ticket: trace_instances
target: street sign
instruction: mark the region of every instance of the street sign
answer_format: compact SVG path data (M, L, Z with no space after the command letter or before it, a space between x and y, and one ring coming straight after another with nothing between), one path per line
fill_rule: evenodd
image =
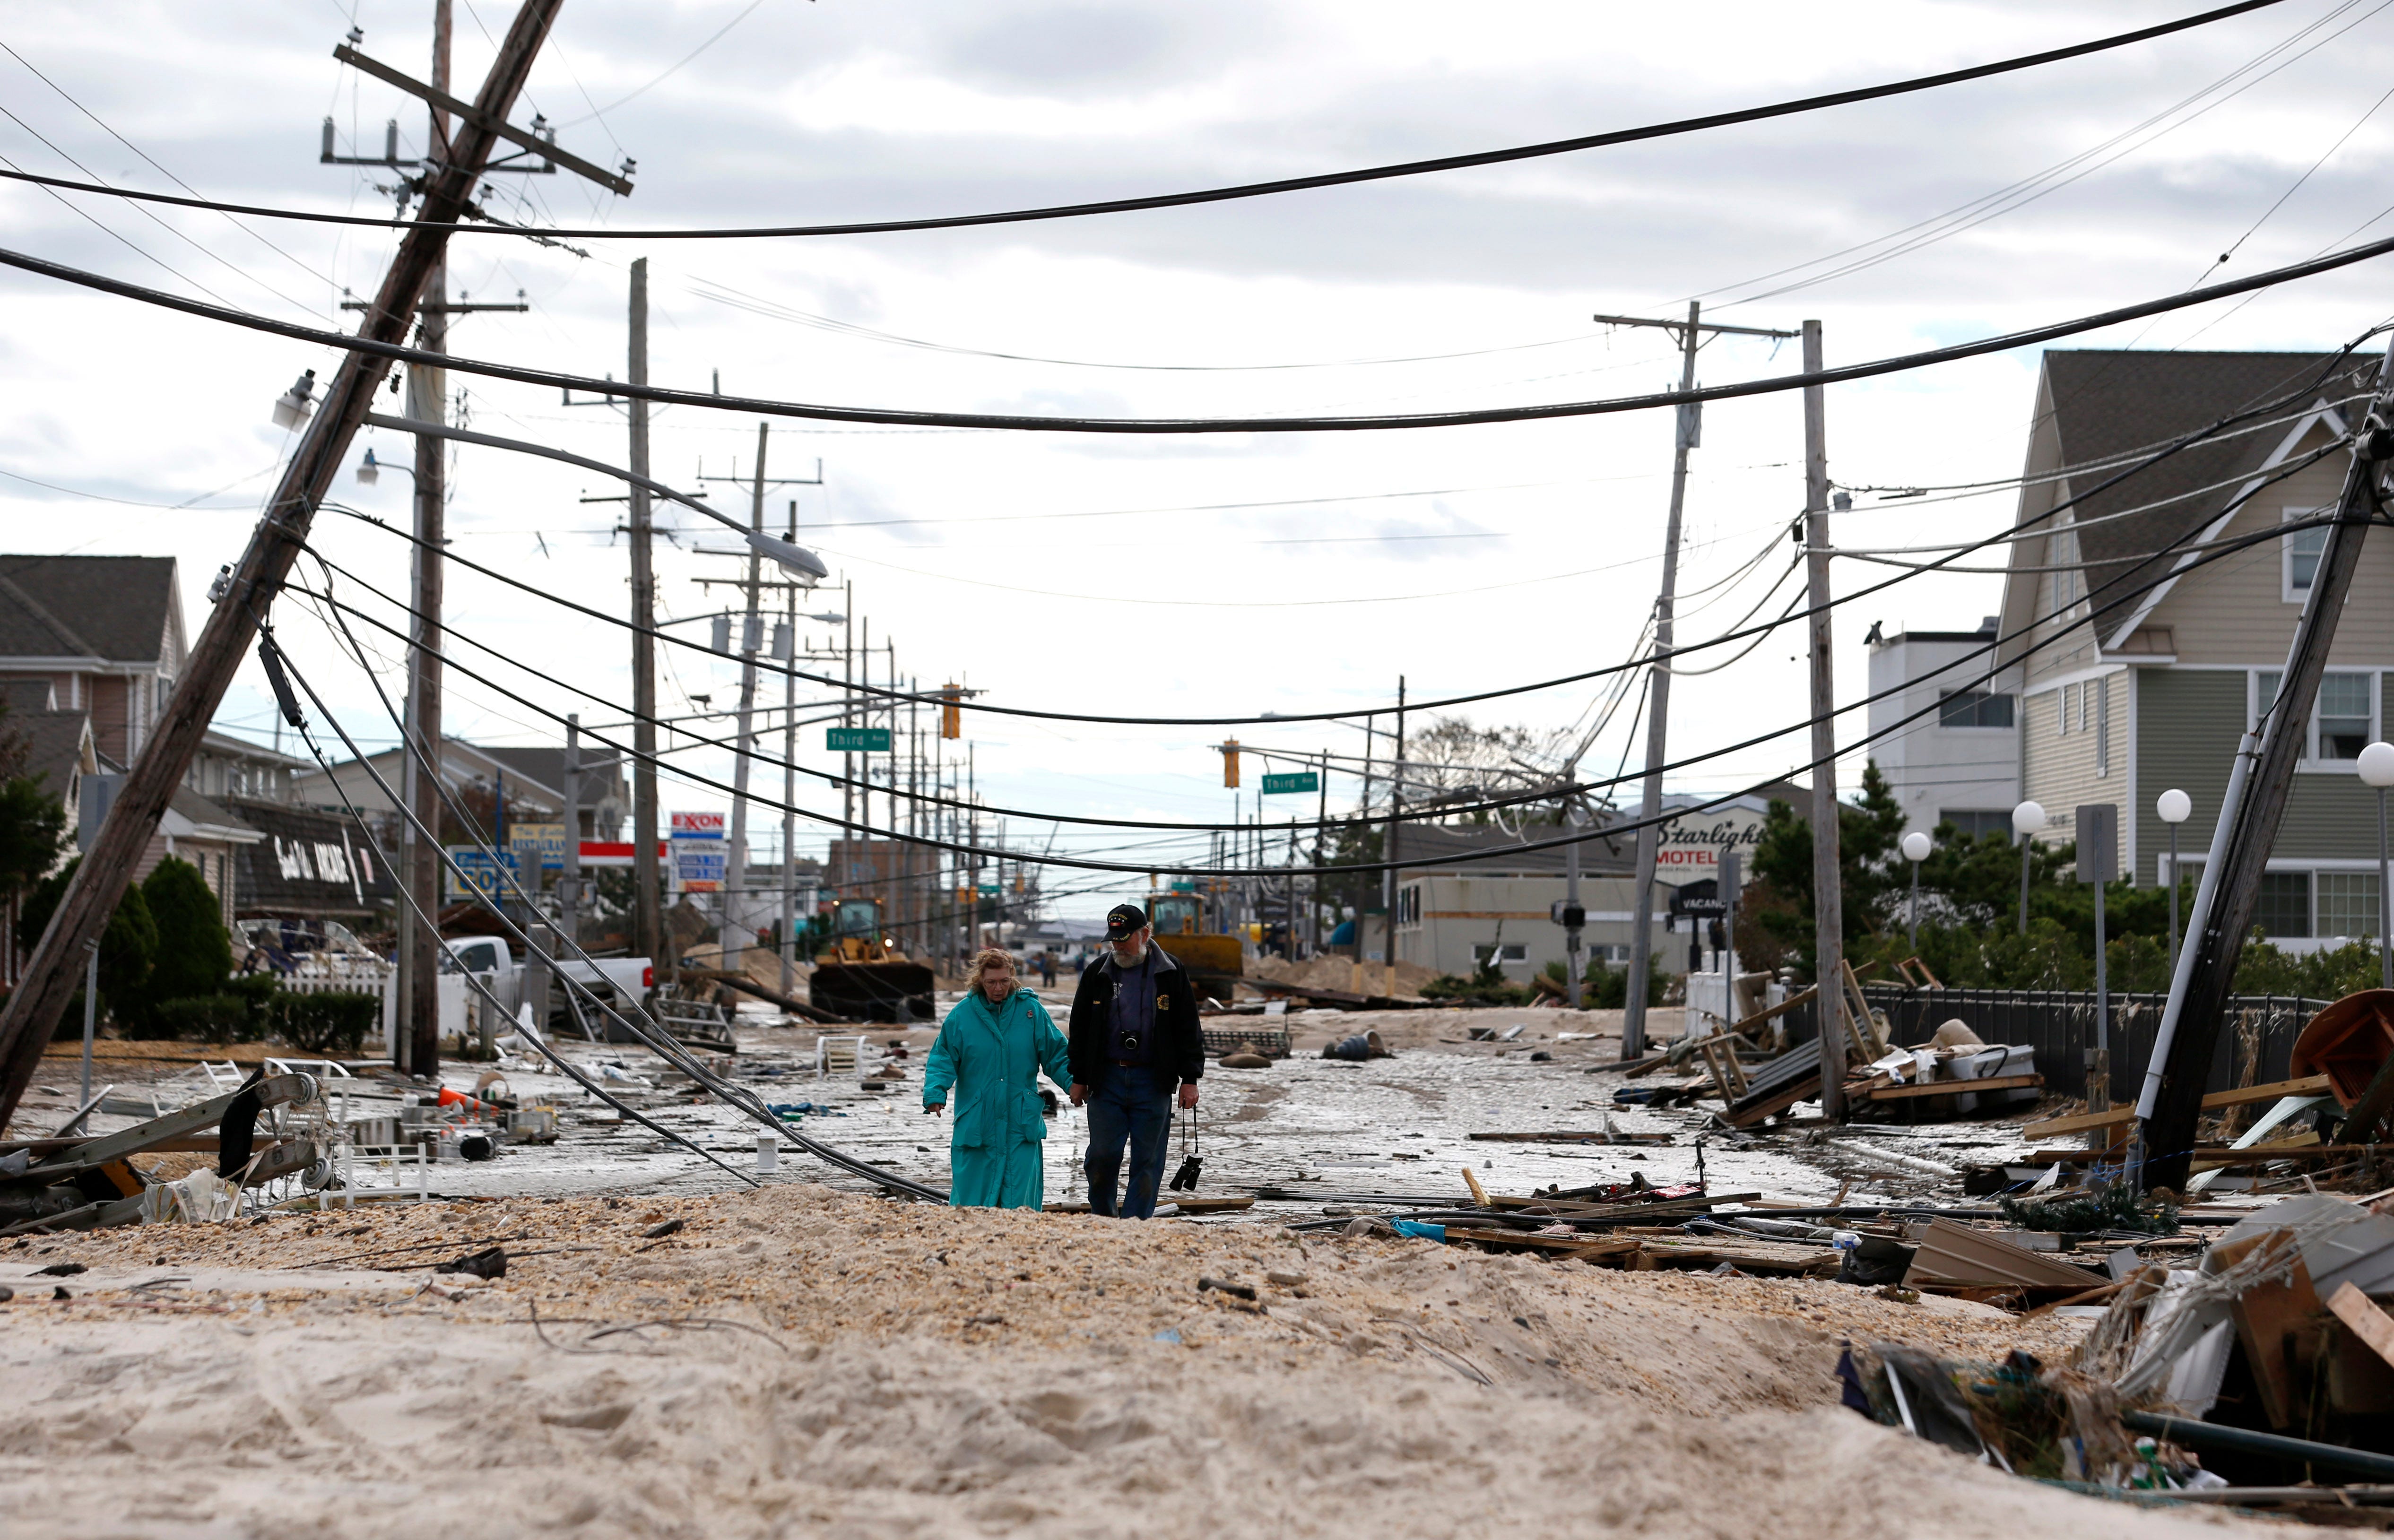
M1000 889L999 886L994 884L983 884L979 887L979 894L982 897L995 897L999 895Z
M561 871L564 865L565 826L562 823L517 823L508 826L509 844L519 869L524 871Z
M728 844L718 837L693 839L677 839L672 842L675 875L680 890L686 893L709 893L721 891L724 884L728 862Z
M835 752L892 752L892 732L888 728L834 728L826 729L826 749Z
M725 838L725 814L716 811L675 811L670 814L670 836L675 840L694 839L707 839L719 840Z
M1319 792L1320 786L1318 772L1309 770L1290 773L1267 773L1263 778L1262 791L1264 795Z
M446 902L480 902L496 906L506 897L506 878L502 874L502 864L510 875L519 870L514 851L500 851L497 862L477 846L449 846L446 852L454 864L444 864Z

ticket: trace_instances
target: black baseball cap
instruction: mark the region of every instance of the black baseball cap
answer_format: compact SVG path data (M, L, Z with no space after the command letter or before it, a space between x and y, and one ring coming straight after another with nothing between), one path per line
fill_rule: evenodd
M1114 907L1108 913L1105 938L1109 942L1125 940L1149 924L1149 917L1146 912L1138 904L1125 903Z

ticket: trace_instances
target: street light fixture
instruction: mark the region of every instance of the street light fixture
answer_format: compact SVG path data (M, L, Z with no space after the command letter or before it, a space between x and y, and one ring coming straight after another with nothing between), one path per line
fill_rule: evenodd
M2180 869L2178 852L2178 828L2191 814L2191 799L2183 790L2173 788L2164 791L2156 799L2155 813L2169 828L2170 846L2169 880L2169 962L2171 976L2175 981L2179 942L2179 897Z
M2389 915L2394 915L2394 896L2388 893L2388 858L2387 789L2394 784L2394 744L2380 740L2364 746L2357 759L2357 770L2362 782L2375 789L2377 797L2379 849L2379 885L2378 945L2381 962L2381 988L2394 989L2394 951L2388 948Z
M2021 882L2019 928L2023 938L2027 933L2032 848L2032 836L2045 828L2047 821L2045 809L2033 799L2021 801L2012 812L2011 822L2021 844Z
M1901 843L1901 853L1911 862L1911 895L1908 912L1908 949L1917 953L1917 920L1920 863L1931 853L1933 842L1929 835L1921 831L1914 831L1905 835Z
M316 373L311 369L304 372L288 390L273 402L272 419L276 427L288 430L295 430L302 427L314 411L315 405L312 396Z

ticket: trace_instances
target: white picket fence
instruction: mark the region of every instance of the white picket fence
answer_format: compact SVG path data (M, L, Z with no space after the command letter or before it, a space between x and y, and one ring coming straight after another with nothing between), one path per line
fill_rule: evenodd
M382 1002L376 1017L379 1042L374 1045L379 1051L388 1052L397 1007L396 970L394 964L376 959L312 954L299 957L296 970L281 978L282 988L298 994L352 992L376 994Z

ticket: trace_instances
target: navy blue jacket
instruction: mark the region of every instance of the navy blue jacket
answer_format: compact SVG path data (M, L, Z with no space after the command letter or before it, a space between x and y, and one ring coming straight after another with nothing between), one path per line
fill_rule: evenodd
M1156 1017L1151 1069L1158 1087L1170 1092L1178 1083L1201 1080L1204 1067L1202 1030L1194 992L1186 970L1170 954L1150 941L1155 963ZM1095 1092L1118 1067L1112 1062L1111 1010L1118 982L1118 974L1110 950L1082 974L1069 1018L1069 1058L1073 1079Z

